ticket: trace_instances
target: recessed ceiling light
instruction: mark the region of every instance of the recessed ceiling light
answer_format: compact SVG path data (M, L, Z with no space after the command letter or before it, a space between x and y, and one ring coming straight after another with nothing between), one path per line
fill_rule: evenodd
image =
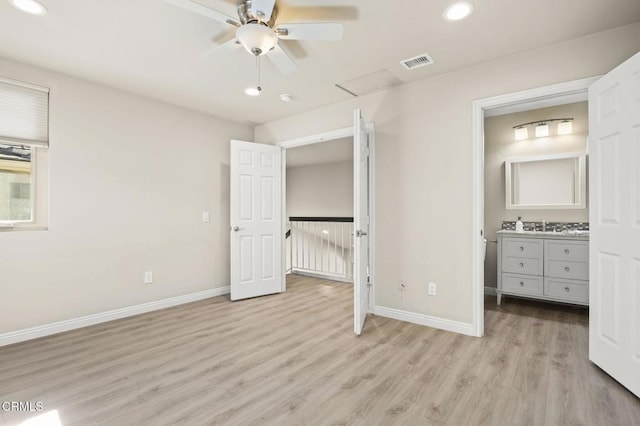
M256 87L249 87L244 90L244 92L246 95L255 97L260 95L261 91L262 90L260 86Z
M24 12L35 15L44 15L47 10L42 4L35 0L9 0L9 3L18 9Z
M453 4L446 9L443 14L444 18L449 21L457 21L465 18L470 15L473 10L473 7L471 3L464 1L460 2L457 2Z
M288 94L281 94L280 97L281 101L286 102L284 103L289 103L293 101L294 99L294 97L292 95Z

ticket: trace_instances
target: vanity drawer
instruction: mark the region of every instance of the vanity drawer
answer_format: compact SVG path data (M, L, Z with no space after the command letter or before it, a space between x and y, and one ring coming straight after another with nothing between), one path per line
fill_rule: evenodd
M509 257L538 258L542 257L542 240L510 238L504 238L503 243L503 250L502 255Z
M541 277L511 274L502 274L502 291L516 293L532 295L543 295L543 278Z
M560 278L584 280L589 280L589 264L585 262L575 262L552 260L547 261L547 269L545 275L554 278Z
M545 257L550 260L557 260L579 262L588 262L589 258L589 247L587 242L574 242L555 240L545 240Z
M503 257L502 264L502 271L505 272L520 274L537 275L542 275L542 261L536 258L530 259L532 258L508 257Z
M546 278L544 285L544 294L547 296L564 300L584 303L588 303L589 299L589 291L588 282L561 280L550 278Z

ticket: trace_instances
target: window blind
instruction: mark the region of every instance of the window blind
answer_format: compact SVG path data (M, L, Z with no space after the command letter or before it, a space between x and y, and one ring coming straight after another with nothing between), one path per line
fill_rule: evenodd
M49 133L48 129L49 119L49 90L44 88L0 78L0 142L46 147L49 145Z

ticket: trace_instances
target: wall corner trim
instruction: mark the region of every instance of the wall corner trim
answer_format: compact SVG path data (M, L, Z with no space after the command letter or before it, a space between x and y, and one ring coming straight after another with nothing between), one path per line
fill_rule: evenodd
M145 303L137 305L85 316L42 325L20 330L0 334L0 347L12 344L60 333L106 322L150 312L205 299L230 294L230 286L225 286L217 288Z
M442 318L406 311L375 305L372 313L379 316L408 322L462 334L470 336L475 336L472 324L460 322Z

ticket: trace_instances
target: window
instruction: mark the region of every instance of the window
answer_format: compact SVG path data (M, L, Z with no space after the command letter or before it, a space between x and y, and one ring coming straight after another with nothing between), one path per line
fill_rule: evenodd
M0 230L35 228L47 228L47 160L49 141L48 129L49 103L49 89L4 79L0 77Z

